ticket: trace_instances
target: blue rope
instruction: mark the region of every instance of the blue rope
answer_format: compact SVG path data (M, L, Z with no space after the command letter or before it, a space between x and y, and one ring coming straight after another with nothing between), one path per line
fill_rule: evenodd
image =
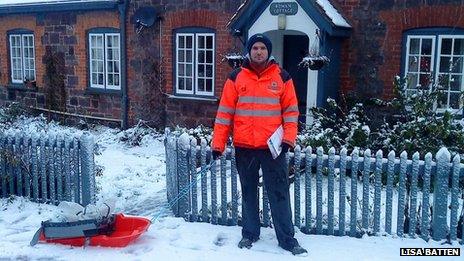
M214 159L210 164L206 165L206 167L195 174L195 178L189 183L189 185L179 192L177 196L169 202L168 201L167 206L163 206L163 209L149 221L152 223L159 219L162 214L167 210L165 209L169 209L175 204L184 196L188 193L194 184L196 184L199 179L209 170L210 170L215 163Z

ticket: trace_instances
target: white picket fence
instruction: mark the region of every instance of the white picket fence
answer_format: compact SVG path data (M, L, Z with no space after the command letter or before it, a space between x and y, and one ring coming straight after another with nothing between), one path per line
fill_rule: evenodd
M287 153L287 162L294 175L294 181L291 189L293 196L294 223L303 233L359 237L366 233L374 235L391 234L429 239L440 240L447 238L452 241L458 240L458 233L462 240L463 187L459 183L459 179L463 177L463 167L457 154L450 163L449 152L444 148L437 154L434 161L431 153L427 153L424 160L419 160L419 153L415 153L410 160L406 152L402 152L398 159L394 150L385 158L380 150L372 157L370 150L365 150L362 156L356 149L349 156L346 149L341 150L339 155L335 155L335 148L330 149L326 155L322 148L317 148L315 155L311 147L302 149L297 145L293 153ZM197 140L189 136L170 133L167 129L165 138L167 197L174 214L191 221L206 222L224 225L240 225L238 173L235 164L235 156L233 147L228 149L225 156L212 165L210 170L206 169L211 160L211 151L204 139L198 144ZM271 222L269 205L265 191L261 189L262 226L269 226ZM382 185L382 177L387 180Z
M14 132L0 133L0 196L5 198L14 195L26 197L38 202L55 203L62 201L72 201L85 205L95 202L94 143L92 135L85 134L80 137L66 136L55 136L44 133L36 134L25 134L18 131Z

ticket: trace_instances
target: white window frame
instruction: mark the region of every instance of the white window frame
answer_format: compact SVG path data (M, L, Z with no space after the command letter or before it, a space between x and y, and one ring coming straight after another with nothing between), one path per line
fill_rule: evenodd
M431 55L430 66L430 73L436 73L434 72L435 60L435 53L436 49L435 46L436 38L435 36L427 35L408 35L407 37L406 50L406 61L404 69L404 74L407 78L409 75L409 70L408 72L409 65L410 47L410 43L412 39L431 39L432 41ZM418 57L419 55L418 68L418 72L414 73L418 73L418 77L416 87L417 89L420 85L420 63L421 59L422 40L420 43ZM406 92L407 96L409 92L415 89L409 89L409 84L407 84ZM435 77L432 74L431 77ZM428 87L431 88L431 86Z
M453 39L451 49L451 53L450 55L446 55L444 56L449 56L453 59L456 55L453 54L454 46L454 39L464 39L464 35L439 35L438 40L438 47L436 69L435 76L435 82L439 83L438 82L440 73L440 64L442 55L441 52L442 42L444 38L449 38ZM437 108L437 112L443 112L448 111L452 113L460 112L464 107L461 101L459 107L461 108L457 109L454 109L449 107L449 101L451 90L450 92L449 87L448 85L446 90L447 98L447 102L446 107L448 108ZM463 65L461 73L460 72L461 78L461 82L460 91L454 92L457 93L464 91L464 65ZM451 72L448 72L450 75L451 77ZM453 73L456 74L460 74L458 73ZM464 56L463 54L463 58L464 60Z
M9 34L9 38L10 60L10 78L12 83L17 84L24 84L26 77L26 59L30 59L34 62L32 63L33 67L28 69L33 71L34 81L38 78L36 77L35 54L35 41L34 34L30 33L13 33ZM20 80L14 78L13 75L14 68L13 67L13 53L12 38L14 37L19 37L20 41L20 47L19 45L20 50L21 70L21 75L22 79ZM26 37L32 37L32 53L32 57L25 57L25 48L30 48L31 46L25 46L24 42ZM19 57L14 57L17 58Z
M195 34L193 33L177 33L176 36L176 46L175 50L176 54L176 62L175 64L176 68L175 83L176 89L176 93L180 94L184 94L193 95L195 91L195 85L194 81L195 77L195 61L194 57L195 47ZM179 66L180 68L179 59L179 55L178 55L180 48L180 38L183 37L191 37L192 39L191 58L192 64L191 75L192 79L192 83L191 90L183 89L179 89L179 78L181 77L179 74ZM186 53L187 50L190 50L185 46L181 49ZM186 61L182 62L185 63L185 68L187 64L187 62ZM185 76L181 76L185 78L187 77ZM183 71L186 72L186 70Z
M110 90L121 90L121 38L120 33L89 33L88 39L89 43L89 80L90 88ZM110 85L108 83L108 77L109 77L107 65L108 63L108 52L107 39L111 36L117 36L119 40L117 49L118 49L119 56L117 60L113 59L112 61L119 63L119 71L118 75L119 81L119 85L114 85L116 84ZM98 78L97 80L97 84L93 84L93 70L92 61L96 59L92 55L92 36L102 37L103 41L103 74L104 72L103 80L103 84L98 84ZM111 47L114 48L116 47Z
M176 57L175 66L176 70L175 77L175 89L177 94L195 95L204 96L214 96L215 80L215 33L195 33L176 33L175 49ZM188 36L192 37L192 49L190 49L192 52L192 86L191 90L183 90L179 89L179 60L180 38L184 36ZM206 65L212 65L212 75L199 77L198 73L199 69L198 70L199 65L198 58L200 51L212 51L212 59L211 63L202 63L205 67L205 74L206 72ZM212 49L206 48L198 49L198 43L201 36L206 37L212 37ZM212 80L212 86L211 91L200 91L198 85L199 79L207 79ZM204 86L206 86L206 82L204 82ZM182 48L186 50L186 47ZM206 61L206 55L205 58Z

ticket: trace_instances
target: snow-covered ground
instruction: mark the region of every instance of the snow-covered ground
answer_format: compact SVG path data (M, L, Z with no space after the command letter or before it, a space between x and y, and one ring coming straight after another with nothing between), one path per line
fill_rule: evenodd
M278 247L274 231L270 228L262 228L261 239L249 250L240 249L236 246L241 237L240 227L217 226L203 223L189 223L180 218L173 217L170 211L163 209L162 205L166 204L164 147L161 139L151 136L145 136L141 142L141 146L129 146L118 140L122 134L115 130L106 128L100 128L93 131L99 146L97 150L96 164L102 166L102 172L96 177L98 202L114 202L116 212L151 217L163 213L135 243L125 248L115 248L90 247L84 248L40 243L33 247L29 246L29 242L42 221L58 216L59 210L56 206L34 203L22 198L0 199L0 260L146 260L321 260L423 260L432 258L416 257L400 257L400 247L452 247L437 242L426 242L421 239L399 238L391 236L383 237L364 237L360 239L345 237L306 235L297 230L296 236L302 246L306 247L310 254L306 257L294 257L288 252ZM462 257L442 257L443 260L462 260ZM462 252L464 248L456 243L453 247L460 247Z

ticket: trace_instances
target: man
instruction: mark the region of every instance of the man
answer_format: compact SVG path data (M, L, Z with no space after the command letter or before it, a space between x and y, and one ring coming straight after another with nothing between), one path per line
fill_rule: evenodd
M242 248L251 248L253 243L259 239L260 231L258 188L259 169L262 168L264 183L269 200L273 222L279 246L295 255L306 255L307 251L299 245L294 235L290 202L288 174L285 158L285 153L294 145L297 133L298 109L296 96L292 80L289 74L284 70L270 57L272 50L272 43L264 34L256 34L249 38L246 46L248 53L247 58L242 66L231 73L225 84L216 117L212 144L213 156L215 160L223 153L231 128L233 132L233 141L236 152L236 162L241 184L242 198L242 238L237 247ZM274 160L266 142L280 125L283 125L284 133L282 143L282 153Z

